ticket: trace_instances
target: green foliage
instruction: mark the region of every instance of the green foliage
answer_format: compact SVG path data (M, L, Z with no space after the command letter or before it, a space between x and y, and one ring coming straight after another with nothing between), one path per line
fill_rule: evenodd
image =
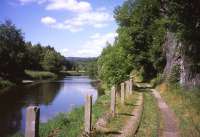
M170 31L174 32L177 34L177 38L182 41L183 45L184 43L182 50L182 55L187 57L187 60L189 60L191 65L190 67L191 67L192 72L196 73L200 73L198 68L200 67L200 47L199 49L200 41L200 7L200 2L197 0L189 1L191 0L181 0L183 1L176 0L172 0L167 2L167 8L168 6L167 14L169 18L170 23L169 27Z
M41 44L39 44L33 45L29 42L25 44L27 45L26 47L28 51L28 57L26 65L26 69L37 70L42 70L54 72L58 72L63 69L69 68L71 64L66 60L65 59L64 57L59 54L61 53L56 52L54 48L49 46L45 47L42 47Z
M44 57L41 63L42 64L42 68L47 71L56 72L60 71L62 68L62 63L64 59L59 53L57 53L53 50L48 50L44 53Z
M0 25L0 62L1 60L0 67L0 76L7 79L13 79L23 74L24 68L25 68L24 64L26 56L25 55L25 50L26 52L25 45L25 44L23 36L21 30L17 29L16 26L9 21L5 21L5 23L1 24Z
M181 69L180 71L180 65L174 65L172 69L172 72L170 73L169 82L172 83L178 83L180 80L180 73Z
M157 74L162 72L165 64L165 60L164 55L162 51L162 45L164 41L164 37L166 32L166 27L167 21L161 16L160 9L161 3L157 0L140 0L132 1L134 0L125 1L123 5L115 9L114 13L115 13L114 17L119 25L118 31L118 36L114 44L109 46L105 49L103 51L100 57L98 62L99 68L99 74L101 79L110 85L117 84L126 79L133 69L138 73L142 80L147 80L152 78L156 76Z
M121 74L129 75L132 70L128 69L122 65L116 65L118 61L125 60L119 64L125 64L128 62L129 67L127 68L132 68L142 80L149 80L155 77L163 72L166 62L165 52L163 54L163 45L165 41L165 36L167 31L177 32L178 40L181 40L184 46L181 50L181 54L191 63L191 71L195 73L199 73L200 59L200 47L199 49L200 40L199 42L200 36L200 3L196 1L182 0L184 1L176 0L167 1L151 0L127 0L120 6L115 9L114 14L115 19L119 26L117 30L118 36L112 46L108 47L102 52L99 63L99 72L101 79L105 81L109 84L116 84L124 79ZM119 71L118 68L121 70L120 75L117 75ZM107 60L112 60L110 62Z
M163 81L163 75L161 74L157 74L157 76L150 81L151 85L154 87L162 83Z
M25 70L25 73L29 78L39 80L45 79L56 78L57 77L56 74L52 73L53 72L43 71L39 71Z
M81 132L83 127L84 110L83 107L81 108L76 108L72 111L66 115L64 113L57 116L53 119L47 122L49 123L45 124L42 124L40 127L40 136L43 137L51 136L68 137L74 137L78 136Z
M63 69L64 68L68 68L70 64L66 61L64 57L59 54L61 53L56 52L54 48L50 47L51 46L44 47L40 44L33 45L29 42L25 43L23 35L20 29L17 29L16 26L9 21L5 21L4 23L0 24L0 77L1 77L6 80L10 80L16 82L20 81L21 78L25 76L24 70L26 69L33 70L40 70L40 71L44 70L53 72L57 72ZM40 77L40 75L43 77L51 77L52 75L47 74L43 74L39 73L41 74L32 74L33 78ZM6 85L5 81L4 84L0 84L4 86Z
M98 76L98 71L97 73L98 70L97 61L95 60L93 61L88 62L86 69L86 73L92 78L97 78Z
M126 55L122 48L123 47L117 46L113 46L109 45L105 48L104 48L102 53L98 60L98 65L99 77L110 86L113 85L118 84L123 80L127 79L129 73L132 68L131 68L129 60Z

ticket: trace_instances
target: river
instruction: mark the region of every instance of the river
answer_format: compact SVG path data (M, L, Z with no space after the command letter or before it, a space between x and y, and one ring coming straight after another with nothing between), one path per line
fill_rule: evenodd
M96 100L98 95L97 88L92 85L90 77L84 76L67 76L61 79L53 81L45 82L37 84L23 86L19 86L11 89L4 94L0 96L0 137L3 137L9 134L13 134L17 132L24 133L25 128L25 124L26 108L30 105L38 105L40 108L40 122L44 123L56 116L59 113L64 112L68 112L74 108L74 107L78 107L84 105L84 99L86 94L90 94L93 95L93 103Z

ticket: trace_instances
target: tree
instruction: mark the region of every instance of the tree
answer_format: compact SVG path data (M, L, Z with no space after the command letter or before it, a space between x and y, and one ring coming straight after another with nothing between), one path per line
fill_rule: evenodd
M104 48L102 53L98 60L98 70L100 79L101 79L109 86L118 84L129 77L129 74L132 69L131 64L127 58L127 57L122 47L118 46L111 46L109 43L108 46L105 48Z
M45 52L44 57L42 63L42 68L47 71L57 72L61 70L62 68L63 63L64 59L64 57L63 57L58 53L53 50L49 49Z
M17 29L15 25L10 22L12 21L5 21L5 23L0 24L0 75L1 77L13 80L19 76L20 76L23 74L25 66L25 53L26 49L25 48L25 44L24 40L23 35L20 29Z

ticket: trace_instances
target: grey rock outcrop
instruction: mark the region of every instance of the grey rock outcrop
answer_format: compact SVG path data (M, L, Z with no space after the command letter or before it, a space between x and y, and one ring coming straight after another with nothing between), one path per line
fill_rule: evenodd
M194 65L194 63L192 59L188 56L182 52L182 49L186 49L186 46L192 46L190 45L184 45L181 41L177 40L175 34L171 32L167 32L165 42L163 48L166 58L166 64L163 75L166 80L170 80L169 79L173 72L172 72L174 67L177 66L179 67L179 81L182 86L190 88L193 87L199 87L200 85L200 74L199 72L200 68L195 69L198 71L193 71L192 69L192 65ZM193 48L192 50L194 50Z

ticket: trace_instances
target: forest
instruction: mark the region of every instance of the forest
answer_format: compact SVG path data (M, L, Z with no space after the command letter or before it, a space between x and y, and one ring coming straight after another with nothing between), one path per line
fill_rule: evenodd
M123 5L116 8L114 12L114 17L119 27L117 30L118 36L115 40L114 44L108 44L106 48L104 48L98 60L98 73L100 78L109 86L114 84L118 84L129 77L130 74L135 76L142 81L152 81L155 85L162 81L167 81L173 83L178 83L186 87L198 87L200 84L200 50L199 46L200 42L200 2L187 0L182 1L176 0L172 0L168 1L164 0L128 0L123 3Z
M30 42L26 42L24 39L24 35L22 31L15 26L11 21L6 20L5 22L0 24L0 61L1 59L0 68L0 76L1 84L2 88L11 82L15 83L19 83L22 79L28 77L25 75L29 74L33 74L34 76L34 72L26 71L24 70L29 70L41 72L40 74L49 75L49 77L52 77L48 74L52 74L57 73L62 70L69 69L71 69L72 65L66 60L64 56L63 56L52 47L48 45L49 46L44 46L38 43L39 44L34 45ZM45 71L50 73L44 73L41 71Z
M95 58L87 61L69 61L52 47L39 44L34 45L30 42L25 42L23 32L19 29L10 21L6 21L0 24L0 58L1 62L0 67L0 78L6 80L16 81L24 76L24 70L50 71L56 73L62 70L66 70L87 71L90 76L101 80L108 85L108 87L114 84L118 84L129 77L130 74L135 76L142 81L151 81L155 84L165 80L172 82L176 82L188 87L192 87L199 86L200 69L200 49L198 45L200 44L200 11L199 7L200 5L198 1L184 1L170 0L172 1L158 0L128 0L114 10L114 17L119 27L117 30L118 36L113 44L107 43L100 56L96 59Z

